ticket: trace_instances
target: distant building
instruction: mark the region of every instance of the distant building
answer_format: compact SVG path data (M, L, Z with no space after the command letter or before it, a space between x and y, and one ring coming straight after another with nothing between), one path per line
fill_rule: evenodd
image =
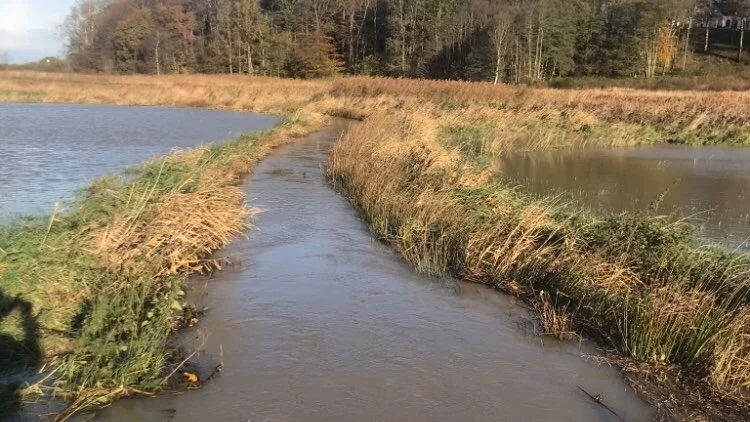
M697 11L697 15L701 17L697 19L698 26L703 27L731 29L737 29L741 27L748 29L748 21L750 17L748 12L740 13L738 3L732 0L719 0L706 8Z
M747 28L746 24L748 19L747 17L743 17L722 15L716 16L711 16L708 21L708 27L713 28L737 29L740 27L741 23L745 23L744 27ZM703 22L700 26L704 27L707 25Z

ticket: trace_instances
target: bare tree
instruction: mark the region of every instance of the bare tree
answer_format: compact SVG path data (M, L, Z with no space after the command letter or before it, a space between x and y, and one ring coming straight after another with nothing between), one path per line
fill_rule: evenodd
M224 1L217 3L217 15L216 17L218 25L216 29L217 33L219 33L227 52L228 66L228 70L230 74L234 74L233 55L233 48L232 39L233 35L232 26L232 3Z
M739 20L738 24L739 36L739 41L737 61L741 63L743 54L744 46L744 36L747 25L748 14L750 16L750 0L739 0L735 3L736 5L736 9L735 14Z
M0 66L2 66L6 65L10 63L10 56L8 52L6 51L0 51Z
M706 6L706 0L682 0L678 5L678 18L683 22L679 22L683 25L686 25L682 65L683 70L687 68L688 55L690 48L692 32L695 16L701 16L704 12L703 10Z
M498 83L504 69L504 65L503 61L506 55L507 46L513 22L514 13L516 13L514 6L509 1L501 0L492 0L490 4L490 8L491 19L490 23L491 27L491 39L495 56L494 84Z
M355 62L356 55L356 48L358 44L361 31L362 22L366 20L366 15L370 0L339 0L339 8L346 26L345 30L347 35L346 38L346 45L347 57L350 64ZM361 18L357 24L357 14L362 10L365 16Z
M255 66L253 57L258 46L264 37L266 28L263 21L263 16L258 2L254 0L237 0L233 4L232 16L234 20L234 34L236 38L236 47L238 50L238 72L242 73L240 57L245 56L247 69L246 70L249 75L255 73ZM244 47L244 54L242 50Z
M111 4L111 0L77 0L71 9L70 13L64 22L61 29L63 36L66 40L67 54L74 55L83 51L89 48L93 45L97 30L97 19L105 8Z
M693 6L691 18L690 19L691 27L694 19L697 19L703 23L705 31L704 34L704 40L703 53L708 52L709 46L709 40L711 21L714 11L714 0L685 0L688 7ZM688 39L690 34L690 27L688 30Z

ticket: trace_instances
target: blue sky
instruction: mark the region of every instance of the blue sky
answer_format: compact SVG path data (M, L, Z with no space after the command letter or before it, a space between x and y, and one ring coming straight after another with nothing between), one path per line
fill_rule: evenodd
M50 55L56 56L62 53L63 43L58 34L58 26L62 23L75 0L0 0L0 52L7 52L12 62L19 63L37 60Z

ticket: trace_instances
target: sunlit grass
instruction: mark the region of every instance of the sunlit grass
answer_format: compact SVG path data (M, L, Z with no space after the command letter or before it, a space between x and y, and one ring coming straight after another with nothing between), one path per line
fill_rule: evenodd
M175 350L168 346L169 335L182 324L185 282L187 275L222 267L210 254L244 233L251 213L238 182L254 163L274 147L305 128L298 123L287 122L271 131L246 136L215 146L180 151L147 162L121 175L107 176L91 184L68 209L49 218L27 219L10 226L0 227L0 290L4 296L22 304L31 312L32 331L11 316L0 319L0 333L17 336L19 345L25 335L40 354L34 361L24 362L30 347L5 350L1 360L11 365L45 365L54 376L46 383L29 389L29 393L49 392L72 400L71 412L82 407L105 404L119 397L139 392L158 391L166 386L165 372L175 363Z
M0 233L0 286L9 294L21 294L31 303L41 327L43 349L59 369L57 387L81 405L98 404L134 391L159 389L171 352L163 346L176 321L185 275L215 265L209 254L241 231L248 213L235 186L239 175L270 146L320 127L328 115L363 120L334 149L327 175L360 209L376 235L390 243L406 259L426 273L451 273L465 279L484 283L525 299L539 312L545 331L563 337L572 330L593 335L605 346L641 363L678 367L689 381L704 385L723 398L746 394L750 381L749 287L750 259L720 248L697 248L691 227L648 214L595 215L554 198L538 199L496 180L493 158L507 151L665 143L692 144L747 144L750 140L750 93L743 92L645 91L618 89L553 90L476 83L365 78L307 81L227 75L119 76L0 72L0 101L11 101L18 92L34 93L32 99L47 102L206 107L280 114L292 123L265 138L250 137L218 147L186 151L148 163L126 177L108 177L93 184L77 204L56 219L45 241L46 220L29 221Z
M419 270L429 273L449 273L494 287L527 300L538 311L545 331L563 337L574 330L592 335L607 347L643 363L674 365L683 371L684 382L707 383L716 394L742 398L750 384L750 339L747 326L750 309L750 258L719 247L697 247L692 226L648 213L599 215L577 210L576 204L560 203L557 198L539 199L498 181L491 170L476 166L476 156L489 153L484 140L494 137L486 126L454 126L446 130L442 119L416 113L395 123L390 114L382 113L370 117L335 146L327 173L332 182L344 191L368 221L374 233L391 244Z

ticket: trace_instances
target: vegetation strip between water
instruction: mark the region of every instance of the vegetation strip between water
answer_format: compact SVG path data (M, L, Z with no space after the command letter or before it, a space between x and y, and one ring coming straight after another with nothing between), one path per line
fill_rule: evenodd
M668 368L680 368L681 383L663 382L659 388L671 392L687 386L696 390L678 391L680 404L660 403L672 413L687 415L702 411L700 394L724 398L724 410L739 417L748 409L743 397L750 382L748 333L750 329L750 257L734 253L720 246L696 247L693 226L648 214L594 215L553 198L536 198L489 175L484 166L478 166L466 140L447 149L427 128L440 123L427 117L399 116L367 119L363 125L352 130L334 149L327 174L333 183L344 191L362 213L377 236L386 241L422 272L437 274L451 273L462 279L486 284L527 301L537 312L546 333L564 339L582 332L595 337L605 347L634 361L650 363L653 373L665 374Z
M2 399L3 411L11 411L22 399L45 393L72 400L69 412L107 403L121 396L158 391L169 385L168 371L179 361L177 352L168 342L170 334L190 320L195 310L184 300L186 275L221 269L223 263L210 257L212 253L243 233L248 227L248 218L252 213L238 184L241 177L274 146L284 142L300 131L312 130L304 122L288 120L274 129L244 136L218 145L175 152L163 158L155 158L122 174L103 177L84 190L65 212L54 213L47 218L28 218L0 228L0 310L2 314L3 353L0 362L3 372L20 366L45 368L45 380L29 386L4 385Z
M721 246L696 247L692 226L647 213L613 215L593 214L557 200L534 197L500 179L493 158L509 150L675 142L748 144L750 130L747 118L750 94L738 93L733 97L694 92L648 92L622 89L563 91L467 83L356 78L308 81L220 76L115 77L8 72L0 74L0 92L30 92L43 101L216 107L297 116L308 121L307 131L320 126L323 114L363 120L335 146L327 174L361 211L376 235L390 243L418 269L430 273L451 273L465 279L484 283L525 299L538 313L546 331L561 338L586 332L612 352L629 377L663 413L677 419L695 415L733 419L747 415L750 380L750 260ZM231 156L259 157L246 141L174 156L193 159L189 165L171 158L148 164L123 182L102 181L89 188L89 199L68 215L58 217L47 234L46 220L13 229L20 240L2 243L2 289L7 290L13 279L30 290L38 279L57 287L45 266L53 254L39 252L54 247L65 249L84 270L64 274L92 291L126 289L131 297L150 297L145 279L158 280L159 307L169 307L180 294L182 279L173 276L206 266L211 247L180 249L185 236L159 237L160 227L186 229L168 225L169 208L162 210L156 198L172 198L175 185L181 194L226 204L241 198L224 197L236 179L219 186L201 176L215 171L237 176ZM109 332L114 316L94 300L86 308L91 331L76 327L74 338L96 347ZM82 362L60 354L57 376L94 389L136 388L132 378L122 378L123 384L96 386L81 368ZM142 330L143 317L167 319L146 300L113 332L115 341ZM244 219L223 215L219 206L197 219L211 222L215 211L231 222L224 234L240 233ZM109 340L101 367L119 367L119 356L128 354ZM58 235L72 227L84 234L73 244L60 243ZM36 299L31 315L43 321L46 299ZM12 247L24 247L29 258L14 258ZM216 197L200 193L208 186L225 193ZM150 390L161 377L153 376L143 389ZM127 374L144 374L145 369L135 366ZM73 396L86 401L89 397L78 390ZM228 237L216 236L218 248ZM154 331L165 339L169 330ZM172 250L194 252L186 256Z

